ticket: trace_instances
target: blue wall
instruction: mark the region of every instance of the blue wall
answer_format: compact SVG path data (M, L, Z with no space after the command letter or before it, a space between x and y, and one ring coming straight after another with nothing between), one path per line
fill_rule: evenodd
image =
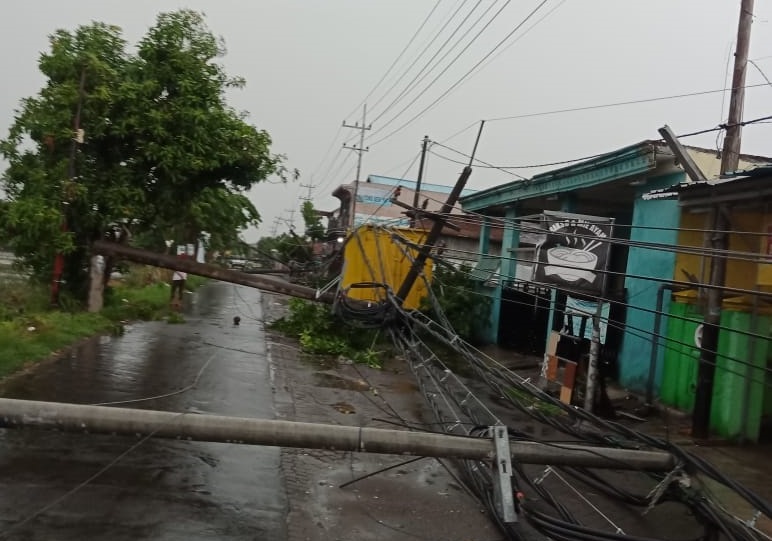
M496 343L499 321L501 297L501 285L499 279L499 285L493 288L484 286L481 283L477 285L477 293L484 296L491 298L491 306L488 320L485 325L482 334L479 338L485 343ZM485 218L481 225L480 235L479 254L480 258L485 255L489 254L491 226L489 218Z
M654 324L657 292L661 281L626 277L627 305L626 324L629 328L625 333L619 355L619 380L622 385L636 392L645 392L648 380ZM639 191L634 204L632 225L672 229L644 229L634 226L630 232L630 240L675 246L677 242L680 213L677 201L669 200L658 200L644 201L639 195L654 189L669 187L684 180L684 174L680 172L650 179ZM630 247L626 273L636 275L668 280L673 280L676 252ZM655 394L660 384L664 350L661 346L658 353L655 381ZM662 310L667 314L670 296L665 292L665 304ZM666 328L667 318L663 318L660 333ZM636 308L649 309L651 313Z

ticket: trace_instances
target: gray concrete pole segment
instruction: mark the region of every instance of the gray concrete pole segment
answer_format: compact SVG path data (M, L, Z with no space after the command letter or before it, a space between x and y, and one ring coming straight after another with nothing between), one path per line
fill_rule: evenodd
M161 438L271 446L326 449L330 450L487 460L495 456L494 444L490 439L364 427L359 427L157 411L0 398L0 428L39 428L83 433L118 434L136 436L152 435ZM632 450L576 445L510 442L511 453L514 460L523 463L657 471L667 471L675 466L674 458L666 452Z
M204 263L200 263L190 259L163 254L110 242L100 240L93 242L93 251L103 255L109 255L139 263L181 271L197 275L268 291L321 302L332 303L333 295L329 293L324 294L317 298L315 289L260 275L249 274Z

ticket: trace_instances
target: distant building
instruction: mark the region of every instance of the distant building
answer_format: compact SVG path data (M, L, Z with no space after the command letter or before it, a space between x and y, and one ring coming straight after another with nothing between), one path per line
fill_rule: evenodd
M356 190L356 204L352 204L356 184L345 184L338 186L331 194L340 200L340 206L336 211L319 213L328 218L328 239L332 240L345 234L352 226L357 227L364 224L383 225L394 227L413 227L419 229L430 229L434 223L431 219L420 217L411 221L404 207L395 203L393 199L412 206L415 200L417 182L409 180L375 175L370 175L365 182L360 182ZM443 229L438 245L442 250L442 257L454 263L475 263L479 256L481 221L475 217L465 215L457 204L451 212L450 222L451 226ZM452 190L451 186L428 183L421 183L417 208L430 212L439 212ZM501 228L494 228L489 235L490 251L498 254L501 241ZM476 191L466 188L461 195L472 195Z

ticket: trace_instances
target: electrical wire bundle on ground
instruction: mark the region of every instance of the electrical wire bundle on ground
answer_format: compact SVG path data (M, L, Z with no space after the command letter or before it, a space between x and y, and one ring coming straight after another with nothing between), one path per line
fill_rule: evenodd
M755 520L744 521L734 516L720 504L699 480L703 476L721 484L750 503L760 516L772 517L772 506L754 493L731 479L700 457L666 440L637 431L623 424L602 418L562 402L540 388L535 382L522 377L461 339L455 332L429 287L432 318L422 312L405 310L386 284L379 284L386 292L386 300L367 309L373 313L372 325L383 322L382 313L392 313L388 330L395 347L409 364L438 423L446 433L474 437L489 437L489 426L507 425L510 441L558 442L560 437L569 436L572 441L596 446L635 449L655 449L669 452L676 458L677 466L665 475L639 471L633 464L621 463L618 470L603 471L586 468L549 466L542 468L513 463L513 483L520 523L504 523L496 511L492 464L476 461L457 461L465 483L489 509L509 539L531 539L534 530L555 540L626 539L656 539L631 533L660 526L655 519L643 521L642 514L654 514L665 504L678 506L666 512L679 514L690 529L683 539L709 539L722 538L739 541L756 541L770 538L755 527ZM438 346L454 351L474 377L468 381L456 374L438 354ZM546 429L544 437L536 438L521 427L536 423ZM357 312L355 318L360 326L367 318L367 312ZM487 393L493 401L479 398L480 393ZM402 251L410 258L410 250Z

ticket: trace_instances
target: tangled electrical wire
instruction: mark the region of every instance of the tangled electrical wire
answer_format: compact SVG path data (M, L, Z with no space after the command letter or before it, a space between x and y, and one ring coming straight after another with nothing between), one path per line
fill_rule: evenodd
M491 510L491 515L508 539L520 540L530 538L528 527L554 540L642 540L655 538L628 534L619 524L620 520L602 511L587 494L600 495L608 501L645 514L664 502L674 502L688 509L695 519L695 529L702 528L692 539L715 539L719 537L735 541L757 541L770 538L755 527L755 520L744 521L734 516L715 499L707 488L696 482L698 475L707 477L742 497L761 515L772 518L772 506L756 494L727 476L702 458L664 439L640 432L618 422L602 418L562 402L528 379L522 377L461 339L454 331L424 275L418 275L425 282L431 313L405 309L386 283L374 282L360 285L379 289L379 301L364 303L348 299L345 291L339 291L338 311L344 319L362 326L386 328L395 348L408 363L433 414L445 433L475 437L490 437L489 426L508 425L509 441L541 441L505 422L500 417L510 418L512 413L540 424L555 434L569 435L573 441L600 448L644 449L666 451L676 459L676 467L668 473L643 472L632 464L621 462L618 469L601 472L589 468L548 466L536 477L532 469L513 461L513 486L526 488L530 496L524 498L518 487L513 489L517 515L526 520L515 524L504 522L497 510L492 464L471 460L457 460L456 464L466 485ZM469 385L451 369L436 352L437 345L453 350L474 376ZM494 413L491 406L476 396L486 389L505 410L504 415ZM645 494L627 488L630 484L651 489ZM414 253L406 248L402 251L412 262ZM571 499L561 497L566 489L574 493ZM591 511L577 509L577 503L587 505ZM627 483L630 475L635 476L635 483ZM471 385L483 386L473 392Z

